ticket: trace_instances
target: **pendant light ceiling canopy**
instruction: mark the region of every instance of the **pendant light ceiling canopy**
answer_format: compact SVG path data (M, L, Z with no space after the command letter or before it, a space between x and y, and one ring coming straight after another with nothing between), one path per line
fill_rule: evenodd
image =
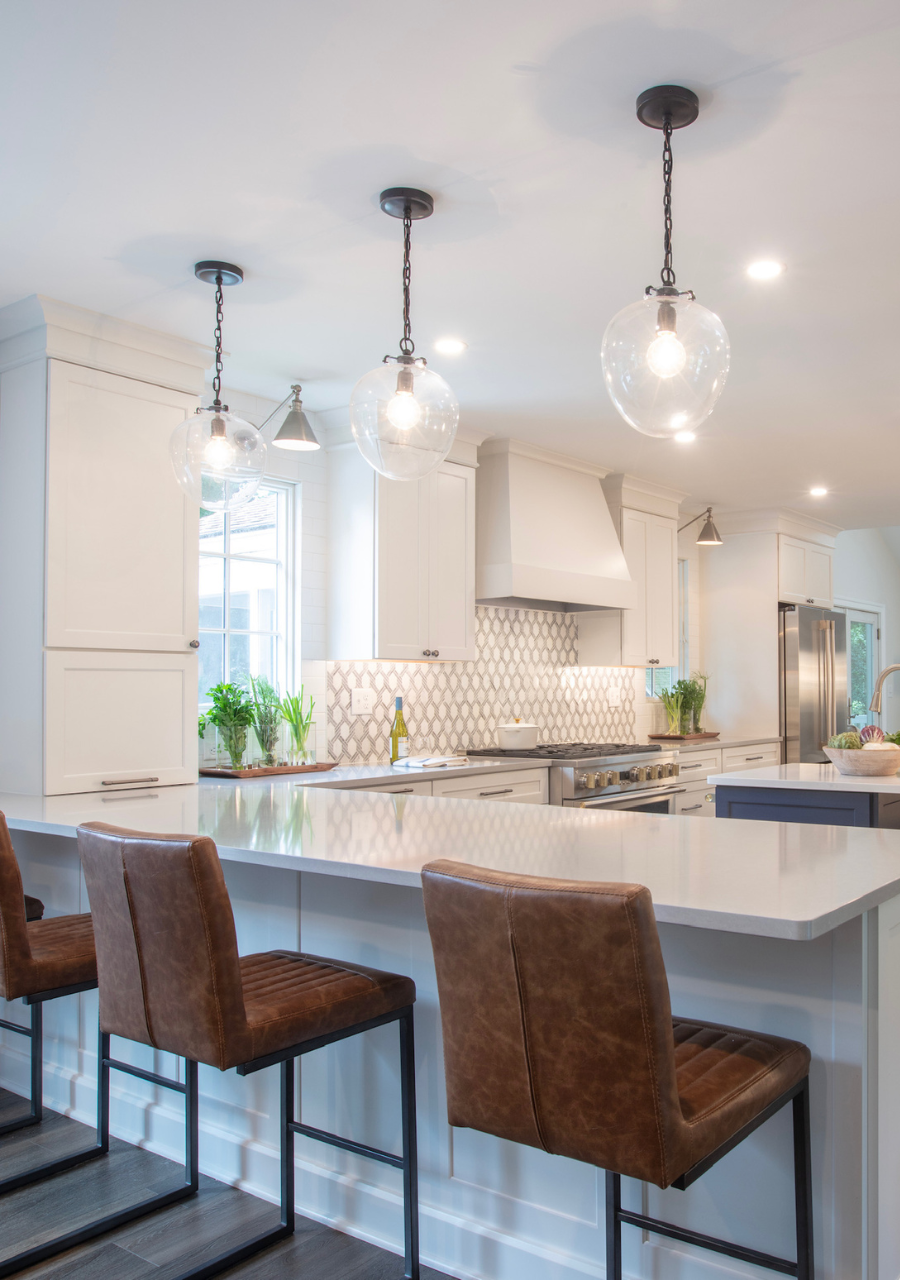
M214 511L230 511L252 499L258 488L265 467L266 445L258 429L252 424L230 413L221 401L222 349L222 324L224 316L223 286L240 284L244 277L241 267L209 259L194 265L197 278L216 285L215 372L213 380L214 399L210 408L200 409L175 428L170 443L170 456L177 481L186 494L203 509Z
M381 365L359 379L350 397L350 421L354 438L364 458L377 471L389 479L414 481L428 475L447 456L457 432L459 405L450 387L438 374L428 369L424 358L415 356L410 324L411 232L412 221L432 216L434 199L426 192L410 188L388 188L381 193L380 206L389 216L404 220L403 285L403 332L398 356L385 356Z
M604 378L613 403L626 422L641 433L654 437L690 439L690 435L710 414L724 386L730 363L729 339L719 317L696 301L694 292L677 290L672 253L672 131L692 124L699 114L699 101L692 91L680 86L658 86L644 91L637 100L637 117L644 125L663 131L663 163L664 257L660 287L648 286L642 299L624 308L610 321L603 339L601 355Z

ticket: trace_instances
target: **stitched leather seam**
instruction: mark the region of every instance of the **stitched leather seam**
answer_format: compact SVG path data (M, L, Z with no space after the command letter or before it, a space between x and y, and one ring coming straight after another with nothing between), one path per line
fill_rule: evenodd
M528 1025L525 998L520 972L513 914L511 886L507 886L505 892L508 933L517 989L526 1067L534 1124L543 1149L549 1151L541 1122L536 1094L529 1042Z
M788 1050L761 1073L755 1076L740 1087L736 1089L720 1100L712 1107L698 1114L686 1123L693 1126L707 1120L725 1107L733 1102L772 1073L792 1056L793 1050Z
M153 1031L153 1026L148 1003L145 972L137 922L135 918L131 889L124 852L124 842L120 842L119 846L123 880L130 914L141 985L145 1023L151 1045L155 1048L159 1048Z
M225 1049L224 1028L215 967L213 961L212 946L208 919L204 897L201 891L196 866L193 841L189 846L189 858L204 927L208 959L213 991L217 1026L220 1061L225 1061Z
M632 947L635 970L640 996L641 1015L653 1086L653 1099L654 1117L662 1162L663 1186L668 1185L668 1158L664 1130L661 1123L658 1072L652 1039L648 1023L647 1010L647 996L644 984L642 968L639 961L636 926L633 916L632 903L626 900L626 914L632 939Z
M287 960L290 964L295 965L299 963L322 970L334 970L367 980L374 986L378 985L377 981L370 976L348 966L337 963L311 959L301 953L293 953L276 951L269 954Z
M301 1011L301 1016L316 1011L333 1007L339 1004L358 998L360 993L354 993L334 1000L321 1002L310 1006ZM297 1017L297 1011L292 1011L281 1014L277 1014L264 1020L247 1023L253 1030L289 1019ZM369 1016L378 1016L374 1014Z

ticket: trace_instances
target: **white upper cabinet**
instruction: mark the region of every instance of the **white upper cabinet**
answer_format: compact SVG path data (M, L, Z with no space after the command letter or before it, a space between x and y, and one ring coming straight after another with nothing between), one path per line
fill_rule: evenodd
M619 511L621 542L630 575L638 590L638 606L629 610L602 610L578 613L579 664L583 666L677 666L679 661L679 630L677 576L677 519L622 507Z
M807 604L830 608L833 604L832 570L833 564L833 551L829 548L784 534L778 534L778 566L779 600L788 603Z
M336 659L375 659L401 661L464 660L475 658L475 468L446 461L420 482L389 481L372 470L352 444L335 448L329 455L329 658Z
M186 652L197 634L198 584L198 508L187 500L175 481L167 451L172 429L195 409L196 398L185 393L52 359L49 363L47 419L47 485L45 643L49 647Z

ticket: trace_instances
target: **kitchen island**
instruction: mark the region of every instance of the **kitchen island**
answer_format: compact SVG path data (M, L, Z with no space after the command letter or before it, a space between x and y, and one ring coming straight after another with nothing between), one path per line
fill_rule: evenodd
M416 979L422 1260L452 1275L498 1280L578 1280L604 1274L602 1174L590 1167L447 1125L433 960L422 908L420 868L441 856L529 874L645 883L653 895L676 1013L799 1038L812 1048L813 1159L818 1277L894 1278L900 1270L900 1099L892 1082L900 1032L900 832L736 821L700 823L677 817L364 793L275 781L175 787L110 796L0 797L20 857L26 889L46 899L49 915L88 908L73 834L79 821L101 820L144 830L201 832L217 840L233 902L241 952L288 946L408 973ZM778 1115L685 1194L626 1182L627 1206L790 1258L793 1226L790 1115ZM385 1027L306 1058L301 1069L303 1120L375 1145L395 1145L399 1131L396 1032ZM244 1080L201 1067L201 1169L270 1200L277 1200L277 1072ZM297 1205L301 1212L398 1251L402 1237L398 1174L350 1155L297 1140ZM94 1098L96 993L88 993L47 1007L45 1093L50 1106L90 1123ZM181 1140L180 1109L150 1085L124 1078L113 1092L113 1131L178 1160ZM677 1280L760 1274L751 1268L634 1231L625 1234L625 1272L632 1276ZM25 1094L28 1075L21 1045L3 1033L0 1084ZM161 1072L174 1067L168 1055L122 1044L133 1060ZM22 1007L9 1005L1 1016L22 1017Z
M900 828L900 774L883 777L865 777L842 775L832 763L793 763L720 774L709 775L707 782L716 787L716 817L863 827Z

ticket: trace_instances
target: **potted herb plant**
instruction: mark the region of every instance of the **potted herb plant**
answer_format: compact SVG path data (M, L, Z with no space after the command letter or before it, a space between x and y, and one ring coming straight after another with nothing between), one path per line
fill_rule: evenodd
M290 731L290 759L292 764L314 763L315 755L309 744L309 739L315 702L310 694L308 709L304 709L304 688L302 684L299 696L287 693L280 703L281 713Z
M242 767L242 759L247 743L247 730L253 722L254 705L246 690L232 683L221 683L208 690L208 695L212 700L212 706L206 713L206 720L215 726L221 735L233 769L238 770Z
M253 728L263 754L263 764L269 768L277 763L277 748L282 715L281 705L277 691L265 676L256 677L250 676Z

